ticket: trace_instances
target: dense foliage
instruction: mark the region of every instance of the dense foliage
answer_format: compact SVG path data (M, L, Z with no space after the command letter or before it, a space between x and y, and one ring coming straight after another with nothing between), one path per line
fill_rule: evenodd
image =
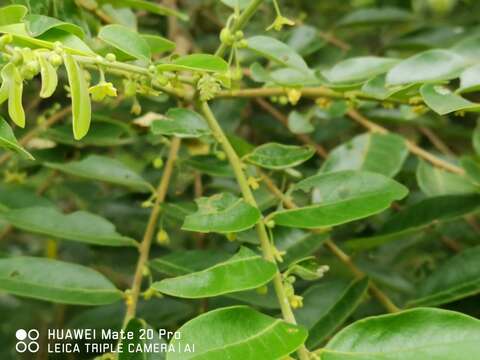
M357 360L403 359L468 360L480 355L479 295L480 259L478 210L480 206L480 125L476 126L480 104L480 33L477 20L480 3L466 0L351 0L347 1L177 0L2 0L0 10L0 105L0 162L4 179L0 185L0 358L68 358L200 360L286 359ZM133 339L105 341L113 346L68 355L50 352L48 329L120 329L137 334ZM18 354L15 348L23 337L16 329L39 329L39 352ZM138 334L159 334L159 330L178 331L178 336L154 336L144 339ZM116 350L137 344L144 354ZM168 344L162 351L147 351L150 345Z

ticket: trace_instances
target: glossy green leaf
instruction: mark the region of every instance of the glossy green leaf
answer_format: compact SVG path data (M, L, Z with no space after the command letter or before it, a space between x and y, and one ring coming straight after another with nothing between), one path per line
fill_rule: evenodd
M152 132L156 135L176 136L182 138L196 138L210 134L210 129L202 116L195 112L187 109L177 108L170 108L165 116L158 115L158 120L154 120L151 126Z
M380 8L363 8L350 13L341 19L338 23L339 26L354 26L369 25L376 26L384 24L389 24L407 22L413 18L411 13L400 8L388 7L384 7Z
M64 63L67 71L70 89L70 93L72 104L72 111L73 131L74 137L77 141L81 139L87 134L90 127L91 119L91 106L90 97L88 91L88 86L82 69L72 55L68 54L64 54Z
M206 54L191 54L174 59L171 63L164 63L156 65L159 71L192 71L211 72L224 73L228 71L229 67L228 63L220 57L214 55Z
M322 282L309 288L306 292L302 294L303 300L303 307L294 312L299 324L305 326L309 331L309 335L306 343L309 349L313 349L317 347L340 326L345 322L348 317L352 314L362 301L368 287L368 279L360 279L350 283L339 280L322 281Z
M449 259L440 266L421 283L419 285L417 298L409 302L409 306L436 306L452 302L470 296L474 295L480 292L480 270L478 266L480 259L480 247L469 248Z
M238 253L226 261L217 264L204 270L173 278L169 278L152 284L153 288L161 293L177 297L188 298L203 298L217 296L225 294L253 289L260 287L269 282L277 272L275 264L271 263L247 248L241 248Z
M151 55L150 47L147 41L138 34L127 27L116 24L113 24L102 27L97 35L101 40L119 50L123 53L134 58L148 61L150 59Z
M23 19L28 12L27 6L19 5L12 5L8 6L0 7L0 26L18 23L22 22Z
M117 233L113 224L99 216L83 211L79 211L66 215L53 208L47 207L31 207L11 210L1 214L0 217L15 227L28 232L36 233L56 238L87 243L89 244L107 246L136 246L137 242L131 238L125 237Z
M296 188L313 194L313 205L295 209L278 211L270 215L276 224L290 227L309 228L318 228L338 225L370 216L387 209L393 201L401 199L407 195L408 191L404 186L380 174L348 170L312 176L298 183Z
M249 4L250 2L250 0L221 0L221 2L230 7L234 9L237 7L241 10L245 9Z
M444 115L456 111L480 111L480 104L472 102L454 93L448 88L442 85L426 84L421 87L420 91L425 104L434 111L440 115Z
M0 115L0 147L7 149L20 154L29 159L34 160L33 156L19 144L11 128L5 120Z
M304 73L310 74L312 72L302 57L286 44L274 38L265 36L255 36L247 39L248 47L251 50L267 58L284 66L296 69Z
M460 313L445 310L429 308L421 308L405 311L395 314L376 316L360 320L347 327L334 336L328 343L325 348L319 351L322 360L418 360L422 359L449 360L462 360L476 357L480 350L480 344L477 340L480 336L480 321L476 319Z
M302 146L286 145L275 143L267 143L256 148L243 159L250 163L268 169L277 170L289 168L297 166L308 160L314 155L315 151L311 146Z
M127 187L136 190L145 192L153 190L153 187L138 174L119 161L108 157L96 155L90 155L79 161L70 162L65 164L59 163L45 163L46 166L59 171L76 176L94 180L102 181Z
M58 78L56 69L53 66L44 56L39 56L38 59L40 65L41 73L42 87L41 85L40 96L42 98L48 98L53 95L57 87L58 83Z
M466 65L464 58L448 50L430 50L420 53L400 62L389 71L386 78L387 84L395 85L411 83L416 83L448 80L457 77Z
M453 194L465 194L478 192L480 188L474 185L467 177L452 173L442 169L435 167L424 161L420 161L417 170L416 175L418 184L423 193L429 196L435 196Z
M330 172L350 169L353 170L362 170L376 172L391 177L395 176L400 170L408 154L408 150L404 139L398 135L392 134L385 134L367 133L355 137L347 142L332 150L322 167L322 172Z
M400 212L389 219L380 230L378 235L370 237L360 238L347 241L345 244L349 249L356 250L364 250L376 247L395 240L407 237L412 233L418 231L438 222L451 220L468 214L477 211L479 208L480 195L446 195L444 196L432 197L420 201L404 209Z
M73 34L79 38L83 39L85 35L81 27L71 23L63 22L54 18L42 15L36 14L30 14L25 18L28 31L33 37L37 37L43 34L49 30L54 28Z
M201 173L219 177L228 177L233 178L234 174L232 169L228 161L218 159L217 157L208 155L201 155L197 156L194 156L188 159L184 163L185 165L201 172Z
M4 82L7 90L8 88L8 112L9 116L14 123L20 127L25 127L25 114L22 103L23 89L23 80L20 75L19 70L11 63L3 67L1 74L3 82L2 87ZM1 98L4 99L4 95L2 90Z
M363 84L361 89L362 93L363 93L376 99L383 100L402 94L402 92L407 91L411 88L413 88L417 85L413 84L405 84L401 85L387 86L386 81L386 74L381 74L367 81Z
M258 209L248 204L243 200L229 193L222 193L208 197L204 197L196 199L199 210L195 213L186 217L182 229L190 231L201 232L209 232L228 233L244 231L254 226L260 219L261 215Z
M472 92L480 90L480 65L475 65L468 68L461 73L460 78L460 86L456 93L465 93Z
M369 56L361 57L352 58L339 62L330 70L324 73L328 80L334 83L351 83L366 80L372 77L386 72L395 65L399 61L396 59L379 57Z
M185 324L178 330L182 335L181 340L172 339L171 344L175 346L178 342L195 344L195 353L181 353L171 352L167 354L167 360L198 360L202 359L215 360L245 360L247 355L251 359L280 359L295 351L303 343L308 333L302 328L279 319L276 319L260 313L250 308L241 306L217 309L201 315ZM228 323L228 331L224 328Z
M152 55L160 53L173 51L175 49L176 45L175 43L167 39L157 35L143 34L140 36L148 43Z
M122 293L107 279L101 274L87 267L75 264L50 259L33 257L13 257L0 259L0 290L15 295L59 303L81 305L101 305L116 302L122 298Z
M315 128L312 124L308 116L304 115L297 111L293 111L289 114L288 121L288 128L292 133L297 134L305 134L313 132Z
M480 61L480 51L479 47L480 41L480 36L474 32L472 36L468 36L457 43L450 50L460 55L468 62L474 63Z
M178 11L170 7L164 6L154 3L150 1L142 0L99 0L99 2L112 4L113 6L124 7L130 7L137 10L144 10L154 14L166 16L174 16L179 18L185 21L188 20L188 15Z

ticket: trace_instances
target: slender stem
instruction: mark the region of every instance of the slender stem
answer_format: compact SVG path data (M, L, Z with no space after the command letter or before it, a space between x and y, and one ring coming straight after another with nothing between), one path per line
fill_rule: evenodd
M235 22L230 30L234 33L239 30L241 30L255 13L260 5L262 4L264 0L252 0L248 6L244 10L240 16ZM225 43L221 43L215 54L215 55L219 56L223 56L228 47Z
M173 138L170 149L167 162L161 179L156 191L156 196L155 200L142 241L139 248L139 258L137 264L131 289L131 297L127 303L127 308L124 322L125 326L131 318L135 317L138 300L140 293L144 269L148 261L151 244L157 224L160 211L160 206L163 202L166 196L171 177L181 142L180 138Z
M244 198L247 203L257 208L258 206L251 190L248 184L247 179L242 168L242 163L217 121L209 106L206 102L202 102L200 107L215 138L224 150L229 161L232 167ZM286 294L281 275L278 270L274 277L273 282L274 288L279 302L283 317L286 321L291 323L296 324L295 318ZM264 258L269 261L275 263L275 259L272 251L272 247L270 241L264 222L259 222L256 226L256 230L259 238L262 251ZM299 349L298 354L301 360L309 360L308 352L305 347Z
M325 241L326 247L349 269L356 278L362 278L367 275L357 267L353 262L350 256L341 249L330 239ZM393 313L400 311L400 310L386 294L382 291L370 280L369 283L369 291L382 305L388 312ZM266 174L262 173L262 179L269 190L283 202L286 207L292 209L297 207L293 200L285 195ZM318 233L320 230L312 230L313 233Z

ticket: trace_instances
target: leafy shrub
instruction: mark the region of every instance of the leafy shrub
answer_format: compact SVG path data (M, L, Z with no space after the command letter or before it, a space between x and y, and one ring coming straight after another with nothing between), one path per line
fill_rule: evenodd
M15 358L16 329L41 329L40 348L48 347L47 328L125 330L136 334L133 339L111 339L112 347L77 353L78 358L159 359L397 359L475 359L480 352L480 325L477 307L480 276L477 214L480 204L480 129L475 125L480 85L480 36L470 20L480 5L467 2L412 0L412 7L401 1L264 1L260 0L182 1L166 1L167 6L142 0L15 1L0 8L1 83L0 103L6 103L0 125L4 181L0 186L0 218L2 245L0 264L1 358ZM115 346L166 344L170 346L157 353L115 352ZM141 338L158 330L178 331L179 336Z

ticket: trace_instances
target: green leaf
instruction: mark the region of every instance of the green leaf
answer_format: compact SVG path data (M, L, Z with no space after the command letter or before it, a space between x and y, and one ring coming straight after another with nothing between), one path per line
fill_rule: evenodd
M451 220L478 210L479 206L480 196L476 195L448 195L428 198L411 205L389 219L380 230L377 236L353 239L345 242L345 245L352 250L364 250L376 247L391 241L405 237L414 232L418 231L438 222Z
M446 86L431 84L425 84L420 88L420 92L426 105L438 114L443 115L457 111L480 111L480 104L474 103L454 93L448 88Z
M53 95L57 87L58 83L58 77L56 69L53 66L44 56L39 56L38 59L40 65L41 73L42 87L41 85L40 96L42 98L48 98Z
M202 116L195 112L187 109L177 108L170 108L165 116L159 115L155 118L159 120L154 120L151 126L152 134L159 135L176 136L182 138L196 138L210 134L210 129Z
M118 24L113 24L102 27L97 35L101 40L127 55L134 58L149 61L151 56L150 46L149 46L148 42L137 33L129 28Z
M401 96L403 93L401 92L407 91L416 86L415 84L400 85L392 86L387 86L386 81L386 74L382 74L368 80L364 83L361 89L362 93L372 97L380 100L384 100L397 95Z
M314 205L295 209L278 211L270 215L276 224L290 227L307 228L317 228L334 226L370 216L387 209L393 201L401 199L407 195L408 191L404 186L380 174L348 170L333 173L321 174L305 179L297 184L296 188L306 192L311 191L313 195Z
M254 226L260 219L261 215L258 209L248 204L243 200L229 193L222 193L208 197L204 197L196 199L198 207L198 211L191 215L186 216L182 229L185 230L199 232L209 232L228 233L244 231Z
M11 128L3 117L0 116L0 147L7 149L20 154L29 159L34 161L34 157L26 150L19 144Z
M199 171L204 174L206 174L217 177L225 177L232 178L235 176L231 167L228 161L221 160L214 156L206 155L201 155L197 156L194 156L186 160L185 160L184 164L194 169Z
M13 209L20 208L36 206L48 207L54 205L48 200L38 195L31 189L25 186L21 186L10 184L4 184L6 183L0 185L0 210L5 211L9 209Z
M385 134L367 133L355 137L347 142L332 150L322 167L322 172L331 172L343 170L362 170L376 172L391 177L395 176L400 170L408 154L408 150L404 139L400 136L393 134Z
M297 134L306 134L311 133L316 129L311 123L310 119L308 116L297 111L293 111L289 114L288 121L288 128L292 133Z
M302 57L286 44L274 38L265 36L255 36L248 39L247 38L248 48L253 51L268 59L278 63L284 66L296 69L304 73L311 74L312 78L314 76L306 63Z
M223 73L228 72L229 66L227 62L221 58L217 56L208 54L191 54L174 59L171 63L165 63L157 64L157 69L160 71L199 71Z
M139 175L119 161L108 157L96 155L90 155L80 161L70 162L65 164L59 163L46 163L45 165L50 168L69 174L89 179L107 182L127 187L136 190L144 192L153 190L152 186Z
M150 48L151 55L167 52L173 51L175 49L176 45L175 43L167 39L157 35L144 34L140 34L141 38L145 40L149 46Z
M54 18L42 15L36 14L29 14L25 19L26 25L28 30L32 37L37 37L54 28L70 33L76 36L82 40L85 36L83 30L78 26L74 24L70 23L63 22Z
M480 269L478 266L480 259L480 246L467 249L451 258L444 263L431 274L421 283L419 284L418 297L408 303L411 306L436 306L444 304L480 293Z
M311 287L302 295L303 299L303 307L295 311L295 316L299 324L304 326L309 330L309 335L306 343L308 348L312 349L318 346L340 326L341 326L360 304L368 288L368 279L355 280L350 283L338 280L326 281Z
M246 8L249 5L250 1L251 0L221 0L221 2L230 7L233 9L234 9L238 6L239 9L242 10Z
M9 63L3 67L1 71L2 82L2 86L0 90L0 102L3 102L8 99L8 110L9 116L13 122L21 128L25 128L25 113L22 105L23 85L23 80L18 70L13 63Z
M176 276L188 274L192 272L203 270L209 267L212 267L216 264L227 261L230 255L226 252L217 249L215 250L197 250L175 251L161 257L152 259L150 262L151 267L157 272L171 276Z
M217 296L230 293L254 289L264 285L270 281L277 272L275 264L269 262L247 248L241 248L238 253L226 261L217 264L204 270L173 278L166 279L152 284L153 288L163 294L184 298L203 298Z
M468 68L461 73L460 78L460 86L456 93L463 93L474 92L480 90L480 65L475 65Z
M387 84L394 85L413 83L430 82L448 80L457 77L466 65L464 58L450 51L446 50L434 49L436 50L430 50L420 53L400 62L389 71L386 78Z
M101 305L116 302L122 298L122 293L107 279L101 274L87 267L51 259L31 257L14 257L0 259L0 290L19 296L66 304L87 305Z
M397 59L369 56L361 57L352 58L339 62L331 69L324 73L328 80L334 83L354 83L360 81L366 80L377 75L385 73L397 63L399 63Z
M261 167L274 170L278 170L295 167L301 164L311 158L315 154L315 150L309 146L302 146L286 145L275 143L267 143L256 148L243 158L248 162Z
M369 25L376 26L384 24L391 24L411 21L413 19L412 14L400 8L388 7L384 7L380 8L369 8L356 10L343 17L338 23L339 26L356 26Z
M18 23L22 22L23 19L28 12L27 6L19 5L12 5L8 6L0 7L0 26Z
M64 63L68 76L72 106L73 135L76 140L82 139L88 132L91 120L91 106L90 97L88 91L88 86L82 69L72 55L68 54L64 54Z
M195 352L187 353L169 352L166 360L198 360L202 359L215 360L244 360L247 354L250 359L282 359L302 345L308 333L302 328L279 319L275 319L244 306L233 307L217 309L201 315L185 324L178 330L182 335L181 340L173 339L171 345L178 346L178 342L185 344L195 344ZM228 325L228 331L226 331L225 325Z
M189 16L176 10L170 7L164 6L154 3L150 1L140 0L100 0L97 2L104 3L108 3L114 6L132 8L138 10L144 10L154 14L166 16L173 16L177 17L182 20L187 21Z
M429 196L434 196L454 194L465 194L478 192L480 188L476 186L465 177L457 174L454 174L445 170L437 168L422 160L418 164L416 175L418 184L423 193Z
M360 320L342 330L331 339L325 348L319 351L322 360L404 360L411 359L462 360L476 357L480 350L480 344L477 340L480 336L480 321L476 319L460 313L445 310L425 308L419 308L395 314L376 316Z
M83 211L79 211L66 215L53 208L47 207L30 207L28 208L14 209L1 214L0 217L8 222L13 226L26 231L40 234L56 238L87 243L95 245L110 246L136 246L137 242L130 238L122 236L115 231L115 227L111 223L99 216Z

